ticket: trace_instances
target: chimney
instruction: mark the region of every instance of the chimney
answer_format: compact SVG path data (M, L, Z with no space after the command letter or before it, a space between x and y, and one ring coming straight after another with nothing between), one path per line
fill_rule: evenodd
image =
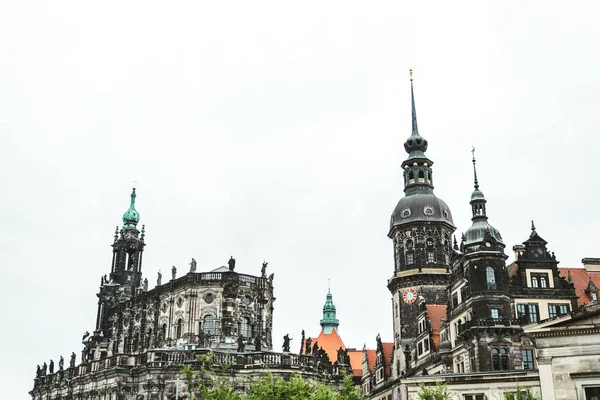
M588 273L600 273L600 258L585 258L581 260L584 267Z
M523 245L515 245L513 246L513 250L515 253L515 261L516 261L524 254L525 250L525 246Z

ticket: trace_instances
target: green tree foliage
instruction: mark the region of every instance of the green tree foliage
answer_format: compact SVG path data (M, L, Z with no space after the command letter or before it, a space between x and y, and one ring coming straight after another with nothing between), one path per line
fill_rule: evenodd
M365 400L352 380L352 376L348 374L344 375L339 391L323 383L313 383L303 380L299 374L295 374L287 381L268 372L261 378L252 380L247 394L235 390L235 385L226 380L219 380L210 367L203 367L198 371L189 366L183 366L181 371L185 377L190 395L190 400L322 400ZM213 359L208 358L203 360L202 365L209 365Z
M450 400L454 398L450 393L445 383L437 382L435 387L427 387L422 384L420 385L420 389L418 395L420 400Z
M517 388L516 392L505 392L504 395L504 399L507 400L541 400L541 398L533 394L530 388L525 389L519 386L517 386Z

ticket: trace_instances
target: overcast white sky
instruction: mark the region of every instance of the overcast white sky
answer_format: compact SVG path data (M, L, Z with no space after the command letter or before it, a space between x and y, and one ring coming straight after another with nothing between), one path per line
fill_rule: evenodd
M284 333L294 334L293 349L299 345L300 330L317 336L329 277L343 340L348 347L374 346L377 332L388 342L392 337L391 301L385 282L393 273L393 248L387 236L390 213L403 194L400 163L406 156L402 145L410 133L409 67L415 70L415 92L420 132L429 142L428 156L434 161L435 193L450 205L459 234L470 226L471 146L477 147L479 182L487 198L490 222L501 231L512 260L512 246L528 238L531 218L563 266L579 266L582 257L600 256L596 243L598 218L599 78L600 2L582 2L407 2L230 2L74 1L33 2L0 0L0 251L3 287L0 294L3 313L0 335L0 383L5 399L27 399L37 365L81 349L81 334L94 328L99 277L110 271L112 234L128 206L131 182L138 181L138 210L147 232L143 271L153 285L158 270L176 265L182 273L193 256L200 270L216 269L234 255L239 272L258 274L264 258L275 275L276 295L274 334L278 350Z

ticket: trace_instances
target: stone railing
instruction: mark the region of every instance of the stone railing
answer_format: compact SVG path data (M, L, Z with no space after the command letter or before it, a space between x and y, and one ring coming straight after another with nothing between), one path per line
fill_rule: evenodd
M81 364L77 366L39 377L34 379L34 390L39 389L70 384L73 379L102 371L119 370L132 371L141 367L152 368L179 368L183 365L189 365L195 368L206 367L216 370L239 370L267 368L273 370L293 370L302 371L312 374L334 376L341 374L341 370L349 367L344 365L322 366L319 357L286 353L277 353L269 351L252 352L241 352L205 349L186 350L180 349L158 349L135 355L117 355Z

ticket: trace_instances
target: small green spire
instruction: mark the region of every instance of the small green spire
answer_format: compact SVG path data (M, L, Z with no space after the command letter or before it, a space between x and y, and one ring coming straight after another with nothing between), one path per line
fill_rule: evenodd
M136 190L134 186L131 195L131 200L129 209L125 212L122 218L125 227L135 227L140 219L139 214L135 208Z
M339 321L336 317L336 308L332 300L332 295L329 289L328 291L325 304L323 308L323 318L320 322L325 334L332 334L333 329L337 329L339 325Z

